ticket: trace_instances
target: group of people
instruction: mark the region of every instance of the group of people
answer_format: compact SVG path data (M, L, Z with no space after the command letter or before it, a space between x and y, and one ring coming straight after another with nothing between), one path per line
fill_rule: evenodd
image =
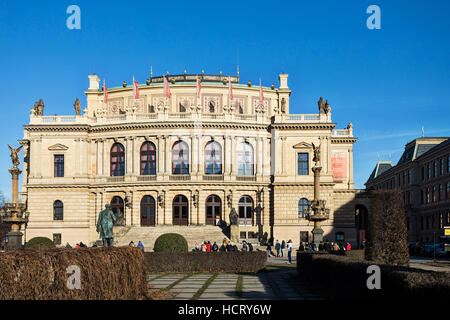
M268 257L272 256L281 257L285 257L286 250L287 248L287 251L288 263L292 263L292 253L293 243L291 239L286 242L283 239L281 243L277 239L274 246L275 247L276 255L272 252L272 248L270 244L268 244L266 250L267 248ZM281 251L281 256L280 254Z
M132 240L129 244L130 247L136 247L140 248L142 251L143 253L144 251L144 246L143 244L139 239L137 247L134 242Z
M210 241L204 241L204 242L200 244L196 242L194 247L193 252L214 252L221 251L219 252L232 251L239 251L239 250L238 246L231 243L231 241L226 238L224 238L220 246L220 248L216 241L212 245ZM242 246L240 251L244 252L248 252L253 251L253 245L250 243L245 242L247 241L243 241Z
M318 246L314 243L309 244L311 243L305 242L306 243L301 242L299 247L299 251L318 251L337 252L350 251L351 249L351 245L349 242L343 243L345 242L330 242L326 240L325 241L325 242L319 244L319 246Z

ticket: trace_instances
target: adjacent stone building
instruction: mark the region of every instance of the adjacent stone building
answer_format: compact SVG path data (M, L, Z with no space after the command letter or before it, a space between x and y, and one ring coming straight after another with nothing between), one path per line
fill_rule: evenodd
M393 166L391 162L378 162L366 184L366 188L375 190L386 189L399 189L403 190L406 213L406 222L408 230L408 242L433 242L434 236L436 241L445 241L444 226L450 226L450 137L421 137L406 144L405 150L397 164Z
M240 239L291 239L296 243L310 240L313 225L305 218L309 200L313 200L312 143L321 147L321 199L327 200L331 218L322 224L325 238L356 242L355 209L357 205L367 206L367 199L356 197L353 178L353 145L356 141L351 124L343 129L335 129L330 105L322 103L318 114L290 114L290 94L287 74L279 74L279 86L263 87L239 83L239 76L205 75L185 75L166 75L169 88L165 88L164 77L152 77L136 88L125 83L121 87L107 88L107 102L98 75L90 75L86 107L80 106L79 101L74 104L76 115L45 116L43 102L39 101L31 111L30 120L24 131L24 171L22 197L27 204L30 215L26 237L46 236L58 243L94 242L98 237L95 226L98 213L108 201L117 215L116 227L146 228L150 234L153 228L164 225L212 225L228 223L231 207L239 213ZM201 90L197 84L197 79L201 80ZM315 101L308 109L315 109Z

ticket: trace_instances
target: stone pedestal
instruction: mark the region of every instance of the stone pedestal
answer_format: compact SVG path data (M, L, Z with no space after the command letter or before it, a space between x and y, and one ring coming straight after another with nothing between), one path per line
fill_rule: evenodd
M313 243L315 243L318 248L319 244L323 241L323 236L324 230L319 226L318 228L314 228L312 231L313 239Z
M239 225L232 225L234 224L230 225L230 239L233 244L239 243L240 238Z
M9 249L17 249L21 248L22 244L22 238L23 234L21 232L17 231L12 231L6 234L7 243L6 241L6 248Z

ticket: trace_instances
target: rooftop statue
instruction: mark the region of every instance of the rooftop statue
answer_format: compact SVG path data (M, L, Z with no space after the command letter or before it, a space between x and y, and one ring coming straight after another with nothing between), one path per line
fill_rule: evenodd
M325 112L325 103L322 97L321 96L318 102L319 112L319 114L321 114Z
M44 107L44 103L42 99L42 98L37 102L35 102L34 107L34 114L38 116L42 116L43 115Z
M324 110L325 114L329 114L327 113L331 112L331 108L328 102L328 101L327 99L325 103Z
M9 147L11 151L11 155L10 155L14 168L18 168L17 167L20 163L20 161L18 155L18 154L20 150L23 146L20 146L20 147L16 149L12 148L8 143L8 147Z
M76 115L80 115L81 111L81 106L80 102L78 98L76 98L74 105L73 104L76 114Z

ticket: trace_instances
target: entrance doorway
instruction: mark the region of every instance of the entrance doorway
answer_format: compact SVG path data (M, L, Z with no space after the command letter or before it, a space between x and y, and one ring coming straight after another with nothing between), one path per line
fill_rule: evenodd
M174 197L172 210L173 214L173 225L188 225L188 201L186 197L182 195L178 195Z
M219 197L215 195L212 195L207 198L206 203L206 222L205 220L206 225L220 225L220 223L222 219L221 201L220 197Z
M119 226L123 226L125 225L124 206L124 202L122 198L118 196L114 196L112 200L111 201L111 209L116 217L116 221L115 221L114 225Z
M155 201L153 197L148 195L147 195L142 198L141 203L141 226L155 226Z

